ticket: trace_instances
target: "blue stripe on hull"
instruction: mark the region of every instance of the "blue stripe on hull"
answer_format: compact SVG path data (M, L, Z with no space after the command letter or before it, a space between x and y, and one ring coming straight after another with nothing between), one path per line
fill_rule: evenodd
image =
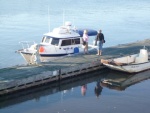
M68 54L40 54L41 57L56 57L68 55ZM69 54L74 54L75 53L71 53Z
M41 57L58 57L67 55L69 54L40 54ZM29 53L22 52L22 54L31 55L33 54ZM75 54L73 53L68 53L71 54Z

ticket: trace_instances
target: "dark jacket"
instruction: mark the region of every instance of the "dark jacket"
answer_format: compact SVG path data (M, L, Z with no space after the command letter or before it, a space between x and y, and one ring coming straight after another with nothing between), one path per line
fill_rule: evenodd
M98 33L96 37L96 41L104 41L104 35L102 33Z

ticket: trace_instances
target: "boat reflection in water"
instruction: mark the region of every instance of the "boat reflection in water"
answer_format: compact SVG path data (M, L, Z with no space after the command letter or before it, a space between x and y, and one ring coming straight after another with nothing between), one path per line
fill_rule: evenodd
M114 71L106 76L105 78L101 80L101 85L102 87L106 87L110 89L113 89L121 91L126 89L128 87L135 84L148 79L150 78L150 70L146 70L148 71L144 71L140 73L133 74L129 74L116 71Z

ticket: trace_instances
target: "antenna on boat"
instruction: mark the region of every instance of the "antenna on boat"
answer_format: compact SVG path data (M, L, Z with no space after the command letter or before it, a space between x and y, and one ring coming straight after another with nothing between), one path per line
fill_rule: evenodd
M73 29L75 30L76 29L75 24L75 17L73 17Z
M48 9L48 27L50 33L50 17L49 10L49 6Z
M64 23L65 19L65 10L63 8L63 26L65 25L65 21Z

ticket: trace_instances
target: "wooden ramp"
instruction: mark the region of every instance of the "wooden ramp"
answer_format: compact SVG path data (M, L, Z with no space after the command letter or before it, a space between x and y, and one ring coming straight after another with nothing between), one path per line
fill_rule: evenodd
M101 63L100 60L101 58L105 59L117 57L123 55L125 55L139 52L139 49L143 48L143 46L145 46L150 49L150 41L148 38L147 40L135 42L136 43L125 44L112 47L105 48L103 51L103 55L101 56L97 56L96 53L96 49L89 52L89 54L78 54L78 55L62 57L59 59L45 63L41 63L37 65L29 65L15 66L13 67L0 69L0 95L6 94L19 90L24 89L35 86L45 84L49 82L51 82L64 79L65 78L80 75L84 73L85 73L98 70L105 68Z

